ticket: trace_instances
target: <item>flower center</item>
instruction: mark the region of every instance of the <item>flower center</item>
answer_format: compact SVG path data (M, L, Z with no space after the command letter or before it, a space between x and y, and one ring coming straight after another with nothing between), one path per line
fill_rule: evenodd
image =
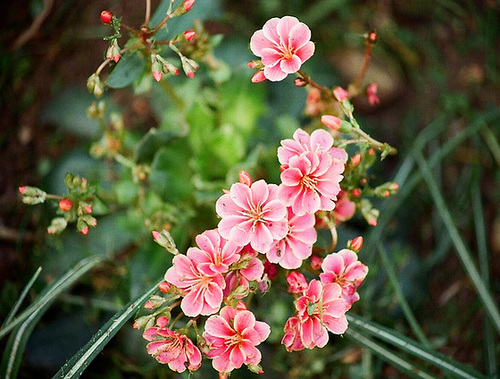
M306 175L304 175L301 180L301 184L309 189L316 191L316 186L317 180Z

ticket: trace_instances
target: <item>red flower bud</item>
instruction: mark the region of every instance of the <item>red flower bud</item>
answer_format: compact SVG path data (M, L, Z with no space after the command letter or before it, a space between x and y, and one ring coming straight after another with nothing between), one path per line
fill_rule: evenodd
M83 227L80 231L81 234L86 235L87 235L89 231L89 227L88 226L84 226L86 227Z
M63 199L59 201L59 207L63 212L67 212L71 209L73 204L71 200L66 198Z
M342 120L339 118L335 116L331 115L324 115L321 117L321 121L324 125L333 130L339 130Z
M362 248L363 244L363 238L362 236L358 236L351 241L350 245L350 249L356 252L357 252Z
M188 42L192 40L196 35L195 31L191 30L186 30L183 34L185 38Z
M266 80L266 78L263 70L260 70L256 72L251 79L252 82L254 83L258 83Z
M355 154L357 155L354 155L351 159L352 164L355 166L359 165L361 159L361 155L359 154Z
M357 189L353 189L352 192L352 196L355 197L359 197L361 195L361 191L360 190L356 188Z
M112 20L113 14L109 11L105 10L101 12L100 17L101 22L106 25L110 25Z
M195 4L195 0L184 0L184 3L183 3L185 11L188 12L193 6Z
M171 284L165 281L159 284L158 287L161 292L166 293L170 290L171 286Z
M246 185L250 187L252 183L252 180L250 176L246 171L243 170L239 172L239 182Z
M19 192L22 194L24 194L27 188L27 186L22 186L20 187L19 188Z

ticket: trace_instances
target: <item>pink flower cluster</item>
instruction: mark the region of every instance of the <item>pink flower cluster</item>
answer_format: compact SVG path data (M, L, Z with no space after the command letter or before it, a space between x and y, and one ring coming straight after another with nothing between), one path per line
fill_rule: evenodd
M282 342L288 351L297 351L305 348L324 347L329 340L328 331L334 334L340 334L344 333L348 325L345 315L355 301L359 300L359 296L356 291L368 272L368 268L357 259L357 255L353 250L344 249L336 253L332 253L325 258L322 264L323 271L320 275L320 281L315 279L307 283L304 276L290 273L287 279L289 284L289 292L302 293L295 303L297 313L287 320L284 329L284 335Z

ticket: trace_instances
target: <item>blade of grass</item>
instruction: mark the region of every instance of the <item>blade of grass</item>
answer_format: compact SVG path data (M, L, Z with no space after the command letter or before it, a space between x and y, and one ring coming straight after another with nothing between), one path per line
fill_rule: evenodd
M486 286L489 288L490 274L490 258L488 252L484 214L483 213L483 205L481 200L480 179L481 181L480 169L476 166L475 175L475 179L471 187L472 207L476 236L479 260L479 267ZM496 353L496 340L494 334L493 326L488 318L484 315L483 338L485 350L485 364L488 376L492 378L498 376L498 365Z
M78 378L105 346L128 320L137 312L155 291L158 287L159 281L145 293L133 301L129 302L126 306L119 311L92 337L90 341L57 372L53 378Z
M376 354L382 359L393 366L399 369L403 373L414 378L420 378L431 379L435 376L428 374L425 370L402 358L385 347L380 344L350 328L346 332L347 336L353 339L358 343L369 349Z
M389 280L395 292L396 297L405 317L413 332L422 344L427 348L431 348L431 345L420 326L413 313L407 301L404 296L400 285L397 279L395 269L387 255L387 253L381 244L379 242L378 246L378 250L382 260L382 263L386 270L388 275Z
M440 369L445 373L452 375L452 377L457 378L471 379L484 378L484 376L473 369L467 366L431 349L425 347L405 336L393 330L384 327L374 322L365 319L357 315L352 314L348 314L347 317L349 323L349 327L382 340L398 348L407 353L428 363Z
M82 260L55 282L45 288L32 304L25 309L22 313L0 329L0 339L7 334L17 326L28 319L37 309L41 308L55 300L62 292L68 288L86 272L104 260L102 257L91 257Z
M26 285L18 299L7 316L5 320L2 325L2 328L8 324L12 319L14 317L25 298L29 291L41 272L42 268L40 266Z
M433 177L428 164L420 152L416 152L414 155L417 163L435 204L444 223L460 260L465 271L476 290L480 300L484 306L486 313L489 317L498 333L500 334L500 314L496 305L482 279L469 252L464 243L457 228L454 223L450 213Z

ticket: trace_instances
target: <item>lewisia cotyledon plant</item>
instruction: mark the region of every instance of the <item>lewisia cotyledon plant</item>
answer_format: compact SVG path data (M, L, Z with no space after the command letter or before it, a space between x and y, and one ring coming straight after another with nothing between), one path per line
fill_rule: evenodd
M314 43L310 41L311 36L311 32L308 26L301 22L297 18L290 16L286 16L282 18L272 18L265 23L262 30L256 31L251 38L250 45L252 52L257 56L261 57L262 64L264 65L263 73L265 78L271 81L278 81L282 80L289 74L295 73L300 69L301 65L313 55L315 48Z

